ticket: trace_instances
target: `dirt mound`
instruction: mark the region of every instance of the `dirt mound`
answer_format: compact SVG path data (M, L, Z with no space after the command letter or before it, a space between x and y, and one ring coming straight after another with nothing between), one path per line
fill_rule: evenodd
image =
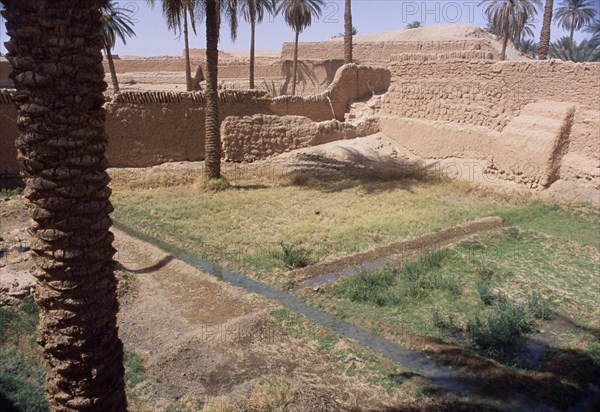
M354 35L353 39L355 43L402 42L435 42L469 40L480 40L488 42L499 52L501 51L501 42L492 34L476 26L457 24L446 24L442 25L434 25L411 29L403 29L394 31ZM515 49L513 45L509 42L507 49L507 59L512 60L527 60L527 57ZM333 42L342 42L344 38L334 38L326 41Z

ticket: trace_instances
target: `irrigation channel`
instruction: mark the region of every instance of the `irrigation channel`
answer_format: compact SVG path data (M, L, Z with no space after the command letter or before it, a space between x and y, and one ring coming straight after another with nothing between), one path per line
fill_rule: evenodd
M514 391L508 391L501 394L490 394L490 389L484 380L469 376L440 365L418 352L407 349L389 340L374 334L366 329L335 318L327 313L313 308L300 302L290 293L278 289L216 264L202 259L190 252L140 232L116 220L113 227L129 235L151 244L178 259L222 281L276 301L293 311L303 315L312 321L337 332L343 337L357 342L365 347L386 357L404 368L412 371L440 388L475 402L481 403L503 411L550 411L555 410L545 404ZM596 394L593 398L587 397L569 410L573 411L585 410L582 403L597 398Z

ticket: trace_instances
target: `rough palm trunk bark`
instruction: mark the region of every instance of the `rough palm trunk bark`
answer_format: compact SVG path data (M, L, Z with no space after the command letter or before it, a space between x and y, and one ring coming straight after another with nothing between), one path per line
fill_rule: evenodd
M295 40L293 57L292 78L292 87L291 94L295 96L296 90L297 77L298 55L299 33L297 29L295 35Z
M192 91L193 87L192 84L191 67L189 49L189 45L188 22L188 14L186 9L184 9L184 17L183 21L184 25L184 45L185 63L186 87L187 91Z
M206 32L207 46L206 101L205 150L205 174L208 179L217 179L221 177L221 150L220 127L218 100L218 49L219 27L219 8L216 0L206 0Z
M546 60L548 55L551 35L551 29L553 13L553 0L546 0L545 5L542 28L540 38L540 42L538 50L538 58L541 60Z
M117 76L115 67L112 54L110 48L105 46L105 50L110 72L112 84L113 86L113 92L117 94L120 90L120 89Z
M254 89L255 59L255 36L256 16L251 13L251 34L250 57L250 80L249 78L250 84L250 89Z
M345 0L344 27L345 25L344 36L344 56L345 64L349 64L353 62L353 37L352 33L353 29L352 21L351 4L351 0Z
M126 407L123 373L123 348L117 333L116 317L118 306L112 260L115 250L112 246L110 193L105 152L107 140L104 130L105 117L103 92L106 88L102 66L102 39L99 8L100 0L55 0L51 2L35 0L3 0L7 30L10 40L6 45L12 69L11 77L17 90L14 98L19 110L18 124L20 135L16 142L20 167L26 183L25 195L30 203L30 231L33 236L31 247L36 268L37 287L34 297L40 308L39 341L49 368L47 377L46 394L52 411L124 411Z

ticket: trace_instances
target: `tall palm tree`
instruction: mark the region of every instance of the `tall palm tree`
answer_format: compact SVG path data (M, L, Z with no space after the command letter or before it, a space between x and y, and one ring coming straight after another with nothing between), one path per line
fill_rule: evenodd
M587 32L591 34L593 39L594 38L599 38L600 36L600 19L595 19L594 21L588 24L585 30Z
M265 12L275 16L276 12L276 0L240 0L240 11L244 19L250 24L251 28L250 51L250 72L249 77L250 85L250 89L254 89L255 54L255 36L256 24L262 22Z
M206 83L205 134L205 174L208 179L221 179L221 145L218 88L218 47L221 21L223 17L229 22L231 38L235 40L238 26L237 15L237 0L197 0L196 9L197 15L205 17L206 31Z
M592 22L597 13L593 6L593 2L589 0L563 0L556 12L556 21L559 26L565 30L569 30L570 34L569 37L572 43L575 30L580 30Z
M524 30L531 18L537 14L537 7L541 5L541 0L483 0L480 4L487 4L484 10L491 32L503 39L502 43L501 60L506 60L506 50L509 40L522 39Z
M130 16L131 11L117 6L114 1L108 1L101 11L101 20L103 24L103 31L104 47L110 71L113 88L113 92L116 93L120 90L111 50L115 48L117 36L121 39L124 45L126 42L126 37L132 37L136 35L133 29L133 22Z
M321 15L324 4L324 0L281 0L278 11L283 11L285 23L295 31L295 41L293 58L292 79L292 89L291 94L295 96L297 77L298 51L299 35L303 30L311 25L313 18L317 18Z
M554 4L554 0L546 0L545 4L542 29L541 30L539 47L538 52L538 56L540 60L546 60L548 54L551 36L551 30Z
M191 64L189 50L188 15L190 20L190 24L194 33L196 33L195 18L194 14L197 0L162 0L162 11L167 21L167 27L175 32L183 32L184 40L185 69L186 81L186 87L187 91L192 91L192 85ZM147 0L153 8L157 0Z
M351 0L345 0L344 25L344 58L345 64L353 63L353 30L351 4Z
M46 395L52 411L125 411L126 401L124 388L123 347L118 337L116 319L118 308L113 259L114 253L110 214L112 210L105 152L107 141L104 129L105 116L103 91L107 88L101 63L103 43L100 7L106 4L105 0L53 0L50 8L49 2L36 0L2 0L9 41L6 45L16 91L14 99L19 111L20 135L16 141L21 172L26 184L25 196L29 202L31 245L37 283L34 299L40 308L38 340L49 368L47 376Z

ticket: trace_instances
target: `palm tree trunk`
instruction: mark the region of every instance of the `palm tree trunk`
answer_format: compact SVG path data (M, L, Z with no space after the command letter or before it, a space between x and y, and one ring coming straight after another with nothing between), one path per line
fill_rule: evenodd
M501 54L500 60L502 60L502 61L506 59L506 53L509 36L504 36L503 39Z
M216 0L206 0L206 35L207 41L206 45L207 67L206 103L205 148L205 174L208 179L217 179L221 177L220 167L221 165L221 150L220 127L218 100L218 50L219 28L219 9Z
M541 60L546 60L548 54L551 35L551 29L553 13L553 0L546 0L545 5L543 21L543 24L540 37L540 42L538 50L538 58Z
M296 31L295 36L295 41L293 57L292 79L292 87L291 94L295 96L296 90L297 77L298 55L299 35L299 31Z
M573 49L574 43L574 39L575 21L575 16L573 16L572 19L570 33L570 40L571 46Z
M111 47L105 47L106 57L108 62L110 74L113 87L113 93L117 93L121 90L120 89L117 76L115 67L112 54L110 48Z
M351 0L345 0L344 26L345 29L344 34L344 58L345 64L349 64L353 62L353 37L352 32L353 28L352 21L351 4Z
M250 89L254 89L255 54L255 26L256 24L254 16L251 16L251 33L250 56L250 74L249 72L250 77L249 82L250 80Z
M184 48L185 60L186 90L188 91L192 91L192 86L191 67L189 51L189 45L188 24L187 9L184 8L184 17L183 21L184 25Z
M51 411L126 411L126 400L124 388L123 347L118 337L116 319L118 308L113 259L114 253L110 214L112 210L105 152L107 141L104 126L106 114L103 108L105 83L101 61L103 44L99 8L101 0L55 0L49 9L47 3L34 0L4 0L7 33L11 40L6 44L16 90L15 101L18 107L20 135L16 142L20 167L27 186L24 194L29 201L31 221L29 229L33 236L31 246L37 282L34 298L40 309L38 340L48 365L46 392Z

